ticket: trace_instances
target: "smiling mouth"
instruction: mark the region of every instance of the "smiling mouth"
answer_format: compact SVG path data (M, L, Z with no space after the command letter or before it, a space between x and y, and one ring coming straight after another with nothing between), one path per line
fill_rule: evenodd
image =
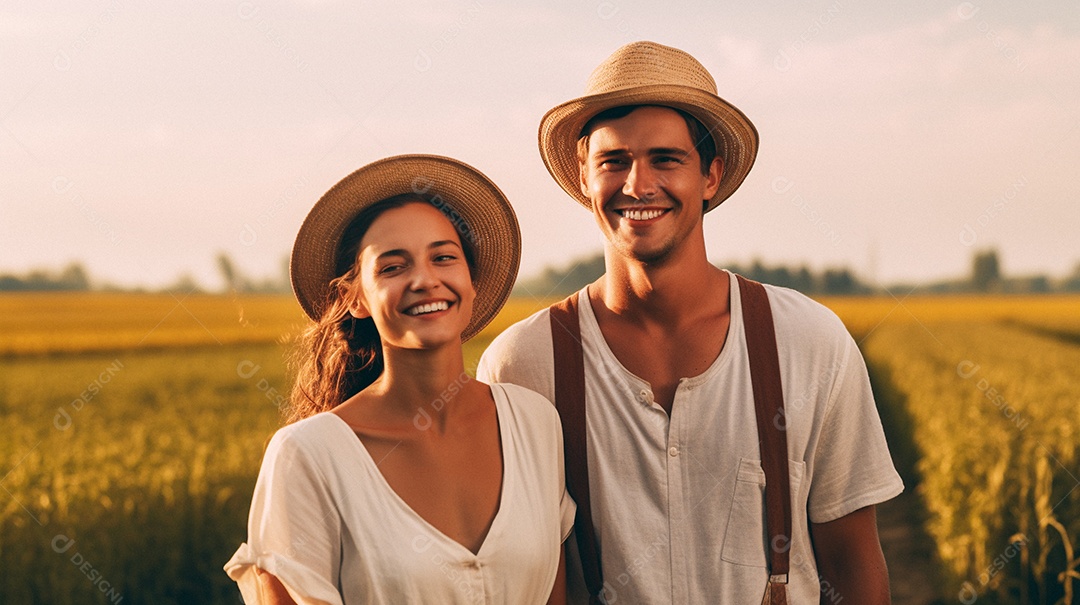
M405 314L412 316L418 316L446 310L450 307L450 303L446 301L439 301L435 302L417 305L406 309Z
M619 215L630 220L639 221L644 221L657 218L668 212L670 209L647 209L625 208L626 209L616 210Z

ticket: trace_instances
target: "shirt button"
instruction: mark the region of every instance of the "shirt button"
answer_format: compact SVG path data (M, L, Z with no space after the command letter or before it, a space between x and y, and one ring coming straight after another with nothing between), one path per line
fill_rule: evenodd
M672 457L677 457L679 454L679 450L677 446L671 446L668 451L669 455Z
M642 389L638 394L638 398L640 402L644 403L648 403L650 400L650 395L649 391Z

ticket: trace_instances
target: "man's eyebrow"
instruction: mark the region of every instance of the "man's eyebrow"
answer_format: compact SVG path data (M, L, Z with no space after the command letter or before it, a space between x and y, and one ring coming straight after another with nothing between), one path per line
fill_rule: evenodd
M627 155L630 151L624 147L617 148L601 149L591 154L594 158L604 158Z
M649 155L672 155L689 156L691 152L685 149L677 147L659 147L649 149Z
M662 155L689 156L692 151L678 147L654 147L647 150L647 155L653 156ZM618 148L602 149L595 152L590 156L599 159L622 156L629 154L629 149L622 147Z

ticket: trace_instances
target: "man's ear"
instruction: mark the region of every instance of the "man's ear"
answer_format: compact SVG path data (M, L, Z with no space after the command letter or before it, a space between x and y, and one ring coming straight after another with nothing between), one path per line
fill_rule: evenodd
M718 154L713 160L710 166L709 172L706 176L706 186L704 200L710 200L716 193L720 184L724 170L723 160Z
M589 199L589 189L587 179L587 166L583 163L579 161L579 183L580 189L585 198Z

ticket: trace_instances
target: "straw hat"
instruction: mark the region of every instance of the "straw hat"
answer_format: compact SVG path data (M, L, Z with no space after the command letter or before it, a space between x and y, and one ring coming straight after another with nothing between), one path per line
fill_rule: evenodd
M492 320L507 299L516 277L520 259L520 232L515 214L506 198L496 185L475 168L454 159L431 155L401 155L380 160L360 168L337 183L314 205L301 226L292 251L290 270L294 293L307 315L317 320L328 304L330 281L339 276L335 270L344 231L362 210L382 200L402 194L413 193L439 207L448 215L460 234L471 233L471 242L476 251L476 265L472 276L477 292L470 323L462 333L462 341L468 340ZM462 220L469 230L459 225Z
M706 212L716 207L739 187L753 164L758 146L758 135L754 126L742 112L718 96L714 79L698 61L684 51L652 42L642 41L622 46L596 68L587 82L585 95L557 106L548 112L541 121L539 133L540 152L551 175L564 190L587 208L591 208L591 201L581 193L577 152L577 142L586 123L597 114L611 108L629 105L658 105L680 109L696 117L711 133L716 143L718 156L723 158L724 170L717 192L707 205Z

